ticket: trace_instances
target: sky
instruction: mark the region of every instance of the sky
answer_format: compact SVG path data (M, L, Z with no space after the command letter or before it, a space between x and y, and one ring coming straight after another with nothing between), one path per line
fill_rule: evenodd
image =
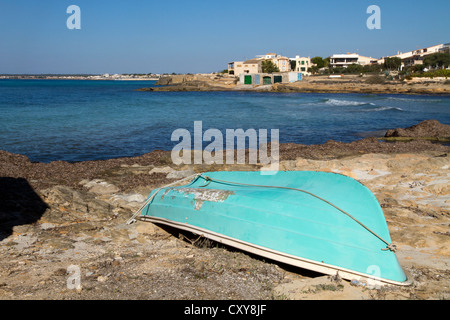
M446 0L316 0L312 1L294 0L260 1L250 0L231 1L223 0L130 0L126 1L118 0L0 0L0 74L51 74L195 73L217 72L227 68L227 64L232 61L240 61L270 52L274 52L288 57L303 56L316 56L327 57L336 53L356 52L362 55L378 58L443 43L450 43L450 1ZM377 5L380 9L381 29L369 29L365 23L371 15L366 12L369 5ZM80 29L69 29L66 22L73 14L65 12L71 4L80 7Z

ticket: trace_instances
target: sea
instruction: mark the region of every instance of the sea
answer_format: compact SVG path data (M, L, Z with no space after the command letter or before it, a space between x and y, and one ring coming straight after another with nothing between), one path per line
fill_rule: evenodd
M0 149L28 156L32 162L49 162L59 160L72 162L137 156L156 150L172 150L182 139L175 134L177 129L190 134L194 142L194 123L201 124L200 136L211 128L226 137L227 131L241 129L245 132L250 129L260 132L267 129L269 142L272 130L278 130L279 143L322 144L329 140L349 142L369 136L383 136L387 129L411 126L428 119L434 119L450 125L450 96L371 94L281 93L233 91L227 92L170 92L136 91L140 88L156 86L154 81L44 80L25 80L1 79L0 84ZM202 147L209 143L206 138Z

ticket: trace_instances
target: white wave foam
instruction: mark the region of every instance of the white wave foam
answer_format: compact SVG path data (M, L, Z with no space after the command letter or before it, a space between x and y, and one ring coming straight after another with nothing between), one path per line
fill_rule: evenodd
M370 104L368 105L375 105L372 103L370 103L358 101L344 100L332 99L328 99L325 103L325 104L337 106L358 106Z
M412 98L406 97L386 97L385 99L389 100L400 101L417 102L438 102L443 101L440 99L432 99L420 98L410 97Z
M404 110L398 107L394 107L382 106L380 107L379 107L371 109L361 110L362 111L367 112L371 112L386 111L393 110L398 111L402 111Z

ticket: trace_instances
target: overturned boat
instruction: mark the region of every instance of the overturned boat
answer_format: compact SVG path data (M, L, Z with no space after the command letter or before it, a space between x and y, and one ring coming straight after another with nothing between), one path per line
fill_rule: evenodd
M301 171L262 172L256 171L223 171L198 174L190 178L187 184L180 186L170 186L153 190L140 213L140 219L167 225L188 231L227 245L284 263L326 274L339 276L348 280L363 280L376 285L392 284L405 285L410 283L398 262L383 212L377 200L370 190L356 180L343 175L327 172Z

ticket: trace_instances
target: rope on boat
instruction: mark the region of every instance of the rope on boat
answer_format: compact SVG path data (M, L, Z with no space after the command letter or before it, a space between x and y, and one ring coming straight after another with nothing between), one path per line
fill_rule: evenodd
M199 176L205 180L206 184L200 187L205 187L209 185L212 181L230 184L245 186L259 187L266 188L274 188L292 190L302 192L306 194L310 195L328 204L346 215L352 219L383 242L386 244L386 248L380 249L384 251L390 250L395 253L396 249L395 244L390 243L384 239L349 213L340 208L323 198L312 193L308 191L296 188L279 186L261 185L242 183L228 181L216 179L212 179L211 177L207 176Z
M136 218L145 207L146 206L151 202L156 195L161 189L170 187L183 182L187 180L192 180L193 181L202 174L200 173L192 175L191 175L182 179L166 185L158 188L144 203L131 217L126 223L128 225L133 223L136 222Z

